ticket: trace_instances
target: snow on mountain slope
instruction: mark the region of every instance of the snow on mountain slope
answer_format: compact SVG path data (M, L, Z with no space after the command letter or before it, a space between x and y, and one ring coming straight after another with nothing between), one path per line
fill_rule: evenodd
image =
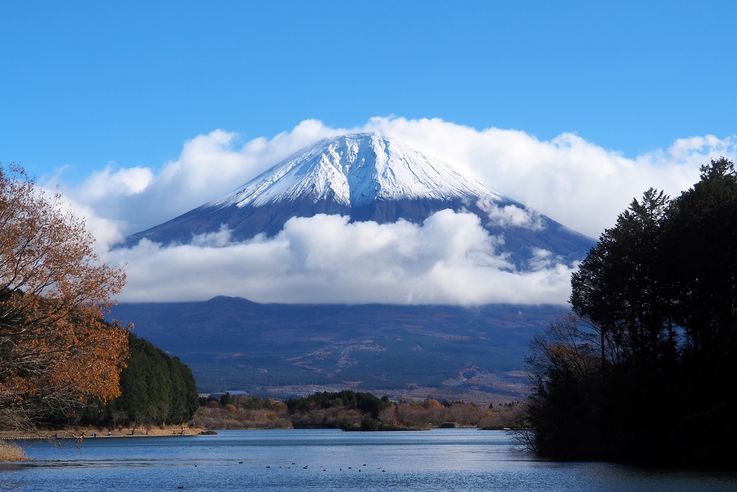
M524 268L542 250L569 261L582 258L592 245L592 240L569 229L520 203L492 191L474 178L461 174L449 164L434 158L397 139L374 133L344 135L323 140L289 157L253 179L227 196L205 204L169 221L128 237L126 243L129 247L144 238L163 244L190 243L196 235L218 232L224 226L230 231L232 240L245 240L260 234L271 236L278 234L292 217L311 217L318 214L337 214L349 217L351 221L374 221L378 223L391 223L402 219L419 225L436 212L447 209L475 214L490 234L502 237L505 251L517 267Z
M300 153L273 167L250 181L230 196L209 205L216 206L260 206L281 201L291 201L307 197L315 201L330 199L340 204L353 207L364 206L376 200L447 199L460 198L472 199L484 196L499 196L490 192L484 185L473 179L461 175L444 162L432 158L400 142L378 134L351 134L321 141L305 152Z

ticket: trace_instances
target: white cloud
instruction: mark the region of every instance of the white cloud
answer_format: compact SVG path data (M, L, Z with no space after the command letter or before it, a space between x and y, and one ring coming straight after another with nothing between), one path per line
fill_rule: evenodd
M633 198L652 185L673 195L688 187L698 179L698 166L711 158L723 155L734 158L737 154L737 137L704 136L678 139L669 147L629 158L614 150L606 149L571 133L564 133L546 142L522 131L493 128L481 130L436 119L415 119L376 117L356 128L331 128L316 120L305 120L288 132L281 133L270 139L260 137L242 142L238 135L220 130L197 136L185 143L178 159L164 164L157 172L153 168L137 167L114 170L109 166L77 186L60 186L74 199L95 209L98 214L125 224L124 233L129 234L160 223L206 202L222 197L275 163L304 147L324 138L349 131L380 131L406 140L477 177L491 188L559 221L575 230L596 237L606 227L610 225ZM515 211L511 209L500 213L508 216Z
M177 159L163 164L159 170L143 166L115 169L110 165L91 175L80 184L70 184L63 182L63 172L53 176L44 183L48 188L57 186L76 201L95 209L98 215L112 219L121 224L124 236L142 230L170 219L204 203L226 195L265 169L315 141L339 133L343 130L331 129L314 120L305 120L289 132L283 132L270 139L259 137L242 143L237 134L219 130L195 137L184 143L181 153Z
M79 194L80 198L88 202L94 202L107 199L113 196L121 196L126 197L142 193L149 187L153 180L153 170L143 167L136 167L126 168L115 171L112 170L112 166L108 165L101 171L94 173L87 178L79 189Z
M518 227L538 231L544 229L544 223L540 214L533 210L529 209L525 209L513 204L501 206L492 200L486 199L482 199L477 202L477 206L487 214L492 224L501 227Z
M225 225L221 225L220 229L215 232L201 234L193 236L191 242L192 245L200 247L223 247L232 244L231 232Z
M472 173L491 188L553 218L574 230L596 237L616 220L616 216L627 206L633 197L639 197L648 187L657 187L674 196L698 180L699 166L716 157L727 156L733 159L737 156L737 137L733 136L721 139L714 136L695 137L677 140L669 147L629 158L614 150L606 149L571 133L564 133L546 142L522 131L493 128L480 130L435 119L382 118L372 118L365 128L379 130L415 143L426 151Z
M565 264L564 260L559 256L554 255L551 251L541 248L533 248L531 256L528 261L529 268L533 271L541 271L555 267L560 264Z
M271 239L262 236L240 243L229 243L213 236L198 238L192 244L164 247L144 239L134 248L112 250L106 260L127 265L128 283L120 299L124 301L149 301L202 300L217 295L238 296L261 302L385 303L443 303L471 305L499 302L531 304L565 302L569 294L570 266L551 263L529 272L517 272L503 254L498 253L499 240L489 235L475 215L447 210L436 213L419 226L402 220L392 224L378 224L374 222L349 223L346 217L322 215L309 218L294 218L287 222L283 231Z
M45 184L59 184L75 210L84 216L103 249L119 238L157 224L228 193L278 161L323 138L350 131L378 131L401 138L477 177L490 188L593 238L610 225L634 197L653 185L674 196L698 180L699 166L720 155L737 157L737 137L700 136L678 139L669 147L629 157L568 132L546 141L521 131L491 128L481 130L436 119L414 119L377 117L356 128L331 128L316 120L305 120L290 131L268 138L247 139L219 129L186 141L178 158L159 167L106 167L79 184L68 185L58 175ZM258 300L289 302L431 302L471 304L486 302L565 302L571 268L540 252L530 260L531 273L511 271L506 258L496 252L500 239L490 238L461 214L449 216L438 215L421 227L402 222L395 224L346 224L343 219L320 218L295 220L275 239L258 238L241 244L233 243L227 230L199 237L193 245L165 248L145 241L133 249L110 252L109 258L127 263L129 283L124 300L161 300L202 299L215 294L241 295ZM542 225L539 216L516 206L491 204L488 210L491 222L534 229Z

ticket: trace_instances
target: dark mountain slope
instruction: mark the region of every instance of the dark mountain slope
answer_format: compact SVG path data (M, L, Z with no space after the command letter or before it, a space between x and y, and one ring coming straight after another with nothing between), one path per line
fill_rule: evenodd
M408 395L434 394L450 397L470 396L478 399L517 398L525 392L524 358L531 337L564 311L559 305L538 307L499 305L471 309L445 306L335 305L297 305L259 304L236 298L217 297L205 302L134 304L122 304L114 308L113 315L116 319L135 322L135 333L178 356L192 367L201 392L239 390L258 393L292 394L309 392L317 386L324 388L346 387Z

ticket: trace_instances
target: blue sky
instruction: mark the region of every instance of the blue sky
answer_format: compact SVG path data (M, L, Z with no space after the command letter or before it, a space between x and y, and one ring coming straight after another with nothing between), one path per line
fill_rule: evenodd
M312 217L296 236L288 231L267 242L170 246L141 243L132 248L109 249L123 238L225 195L274 163L341 128L389 133L481 180L485 185L594 238L637 196L653 185L674 196L697 180L699 165L718 155L737 157L737 2L733 1L435 1L386 0L220 1L0 1L0 163L21 162L44 187L59 186L71 211L85 219L103 259L125 266L129 284L121 299L172 300L205 299L221 293L272 302L424 302L472 303L487 302L564 303L569 295L571 266L552 261L531 272L510 272L477 253L494 241L466 214L445 215L447 230L386 224L370 233L337 217ZM428 254L445 253L421 266L379 244L366 248L367 236L396 245L456 244L458 249L430 248ZM284 265L302 266L301 257L283 257L285 250L316 258L328 254L315 271L284 270ZM436 263L456 269L437 276ZM337 248L348 256L330 256Z
M120 166L157 166L177 157L185 140L218 128L237 132L245 139L286 131L305 118L315 118L333 126L355 126L376 115L397 115L409 118L434 117L477 128L518 128L545 140L567 130L605 147L633 155L670 145L678 137L712 134L722 137L737 134L737 1L600 2L580 1L429 2L425 1L162 2L71 2L7 1L0 3L0 162L18 161L40 176L68 164L67 177L77 179L111 161Z

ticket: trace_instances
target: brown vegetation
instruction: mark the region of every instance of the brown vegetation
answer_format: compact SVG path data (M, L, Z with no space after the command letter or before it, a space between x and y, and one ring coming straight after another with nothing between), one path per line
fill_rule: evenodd
M339 428L347 430L401 430L426 429L442 427L475 427L486 429L524 428L525 405L519 402L503 403L492 408L462 401L442 402L432 399L394 402L386 400L384 408L373 415L371 411L364 411L333 399L329 405L323 398L323 405L300 405L299 402L313 400L319 393L308 397L290 401L294 407L291 411L283 401L245 396L234 397L226 394L218 400L213 398L202 401L193 421L196 426L212 429L303 428Z
M27 461L28 459L25 454L22 448L13 443L5 442L0 442L0 462L5 462L9 461L12 462Z
M393 425L418 428L447 427L476 427L488 429L497 429L519 427L524 425L523 412L523 405L517 403L501 404L493 408L489 408L461 401L442 404L435 400L426 400L422 402L410 402L404 401L383 411L379 420Z
M68 426L62 429L36 428L27 431L15 430L0 431L0 440L40 440L71 439L80 441L84 439L131 437L156 437L179 436L191 436L201 434L205 429L189 425L134 425L113 427L97 426Z
M478 421L478 427L485 430L504 429L518 429L527 427L526 416L526 404L517 402L505 403L495 406L493 410L489 412Z
M106 401L120 395L119 378L127 351L127 333L121 328L104 324L101 310L109 305L111 297L122 289L125 280L123 272L100 262L93 248L93 238L85 229L84 222L63 211L60 195L50 197L37 187L19 167L6 171L0 168L0 317L0 421L4 427L17 428L30 425L39 415L63 413L92 399Z
M210 429L257 429L280 428L292 428L292 423L288 414L286 405L282 402L275 400L263 400L245 396L224 399L223 404L216 400L211 400L199 408L193 419L194 426Z

